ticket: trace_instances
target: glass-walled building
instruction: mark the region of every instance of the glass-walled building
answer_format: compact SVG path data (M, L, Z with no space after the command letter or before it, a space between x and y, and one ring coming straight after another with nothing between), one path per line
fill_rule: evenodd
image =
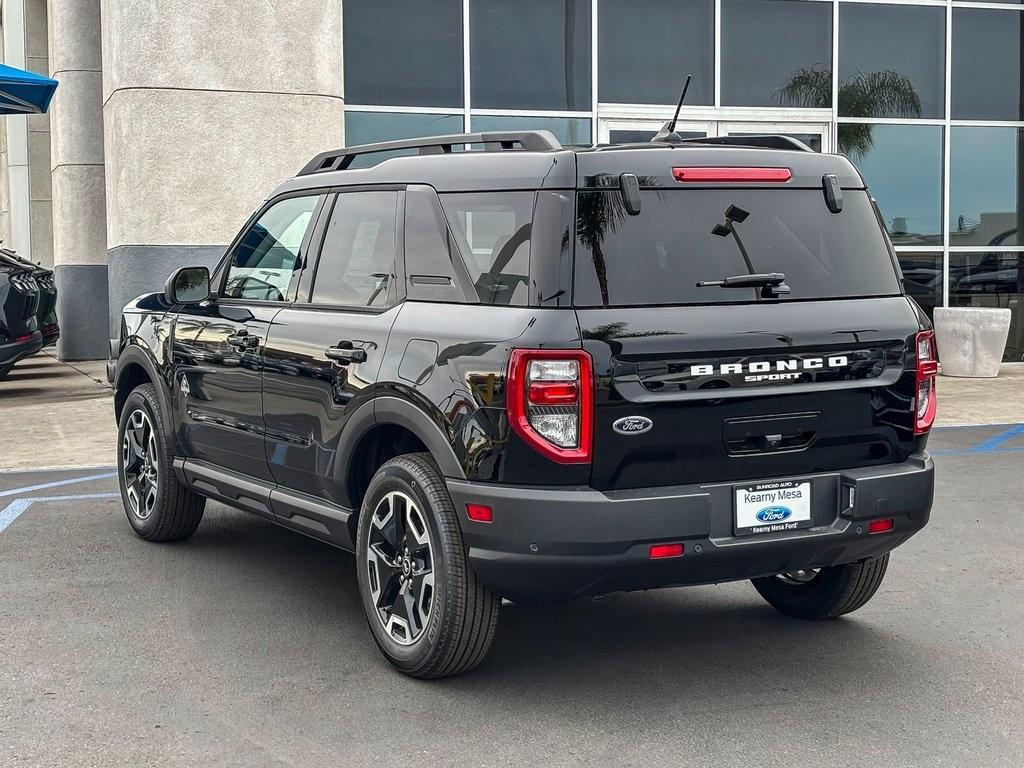
M1024 360L1024 80L1024 2L792 0L344 0L343 15L346 143L350 144L461 131L545 128L566 144L616 143L648 139L672 113L685 75L693 75L678 127L683 135L704 136L781 132L797 137L816 150L845 153L860 167L875 195L901 261L908 290L929 312L935 305L1009 307L1014 313L1005 359Z

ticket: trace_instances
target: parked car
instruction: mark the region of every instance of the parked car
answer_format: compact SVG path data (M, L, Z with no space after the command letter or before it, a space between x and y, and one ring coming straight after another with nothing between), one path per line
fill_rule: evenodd
M926 525L933 498L933 463L925 448L936 411L934 338L927 317L901 287L898 261L860 174L845 157L815 153L782 136L687 141L670 134L646 145L564 150L548 132L460 135L355 147L320 155L268 197L215 268L183 268L170 277L164 290L126 305L108 374L116 389L121 494L129 523L142 538L163 542L189 537L200 523L206 499L215 499L354 553L359 590L372 636L388 661L407 675L426 678L457 674L478 665L494 639L502 597L521 602L745 579L777 610L806 619L832 618L862 607L880 586L891 551Z
M36 312L37 324L43 335L44 347L52 346L59 339L60 331L56 310L57 289L55 283L53 270L43 267L28 260L7 249L0 248L0 261L13 261L32 270L32 274L39 289L39 302Z
M0 379L5 378L16 362L38 352L46 342L39 328L36 314L40 303L40 291L32 269L21 262L0 252Z

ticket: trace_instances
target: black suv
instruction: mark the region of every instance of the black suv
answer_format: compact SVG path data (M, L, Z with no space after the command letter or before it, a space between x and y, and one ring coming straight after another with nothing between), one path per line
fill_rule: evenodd
M209 497L355 553L360 593L374 639L391 664L417 678L457 674L479 663L494 638L502 598L522 602L747 578L776 609L802 618L830 618L860 608L880 586L890 551L926 525L933 497L933 464L924 447L935 415L936 350L927 317L904 292L894 252L860 174L845 157L815 153L785 136L691 141L672 135L647 145L566 150L547 132L468 134L354 147L320 155L276 190L242 230L211 277L203 267L178 270L161 293L141 297L125 308L109 374L116 386L121 492L129 521L140 536L158 542L190 536Z
M0 248L0 380L6 377L17 362L38 352L48 342L39 325L38 314L43 301L41 287L34 274L37 270L36 266L24 261L5 249Z
M38 328L43 336L43 347L52 346L59 339L60 331L56 309L57 299L54 271L34 263L5 248L0 248L0 264L6 263L15 266L22 266L30 270L38 289L39 299L35 314Z

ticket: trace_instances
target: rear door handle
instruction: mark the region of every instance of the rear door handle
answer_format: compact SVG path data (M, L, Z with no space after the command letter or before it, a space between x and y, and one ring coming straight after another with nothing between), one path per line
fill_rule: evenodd
M258 336L250 335L246 330L238 333L232 334L227 337L227 343L232 346L250 349L257 347L260 341Z
M327 347L324 352L326 357L341 364L348 364L354 362L360 363L367 361L367 355L365 350L360 348L353 348L350 346L341 346L341 344L350 344L350 342L340 342L338 346Z

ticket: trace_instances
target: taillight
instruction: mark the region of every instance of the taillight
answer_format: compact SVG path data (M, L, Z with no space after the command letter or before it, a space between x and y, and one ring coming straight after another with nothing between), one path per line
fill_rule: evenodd
M517 349L512 351L509 364L506 399L510 425L525 442L540 453L559 463L585 463L590 461L593 411L592 363L588 353L577 350L539 350Z
M927 433L933 425L937 408L936 379L938 365L934 333L930 330L917 333L915 339L916 363L915 369L916 373L915 419L914 434L918 435Z
M679 182L788 182L792 176L791 169L783 167L674 167L673 172L674 179Z

